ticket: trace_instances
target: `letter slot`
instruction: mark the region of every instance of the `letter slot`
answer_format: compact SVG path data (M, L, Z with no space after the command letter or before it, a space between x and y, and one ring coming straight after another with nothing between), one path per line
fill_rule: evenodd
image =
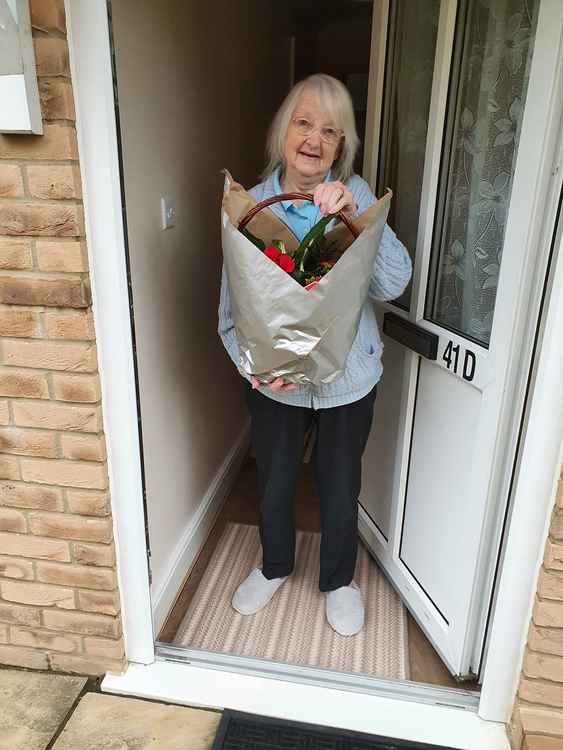
M436 334L432 333L417 325L393 313L385 313L383 324L383 332L388 336L396 341L428 359L433 360L437 359L438 344L439 338Z

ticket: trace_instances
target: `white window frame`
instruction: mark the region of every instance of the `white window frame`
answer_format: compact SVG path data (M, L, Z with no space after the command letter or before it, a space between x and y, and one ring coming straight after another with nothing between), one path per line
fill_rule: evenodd
M43 134L43 125L35 62L30 13L29 0L0 0L0 18L2 22L2 31L0 35L0 51L8 39L6 50L0 52L3 58L3 71L11 71L0 73L0 101L2 105L0 112L0 133L23 133Z
M225 707L472 750L508 750L504 724L509 719L515 696L562 454L563 426L563 395L558 380L563 367L563 343L557 322L563 319L563 242L560 231L554 251L549 290L542 320L541 343L536 357L518 468L511 499L512 511L488 642L488 651L478 707L440 705L440 690L405 682L375 688L348 685L328 670L319 670L316 681L308 669L302 673L268 662L241 670L235 661L212 664L192 659L190 664L156 659L148 578L134 366L126 267L118 147L106 0L65 0L71 67L77 115L77 127L105 427L124 634L129 667L124 675L106 675L103 690L195 705ZM531 108L537 129L537 147L543 150L543 167L537 178L538 195L530 227L523 228L546 254L552 238L547 230L543 237L539 227L553 225L561 183L563 139L559 137L563 94L560 0L542 0L540 22L541 43L534 58L552 92L548 106ZM321 673L330 673L334 679L321 679Z

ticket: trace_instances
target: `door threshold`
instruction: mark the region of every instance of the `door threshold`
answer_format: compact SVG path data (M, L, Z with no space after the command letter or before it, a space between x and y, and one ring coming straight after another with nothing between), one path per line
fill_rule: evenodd
M511 750L503 723L483 720L477 713L474 696L463 696L467 691L449 688L435 688L412 683L408 692L405 683L365 678L381 684L381 690L361 685L364 679L351 674L320 676L330 670L275 665L278 670L260 660L214 654L189 650L158 644L158 659L150 664L129 663L127 671L121 675L106 674L101 686L101 691L208 709L222 710L226 708L275 718L286 719L464 750ZM457 693L457 700L463 703L472 697L472 705L454 705L441 699L451 693ZM256 668L251 668L248 662L256 662ZM434 700L429 700L429 692L434 693Z
M210 651L173 645L157 641L155 645L156 659L171 661L212 669L257 676L262 678L284 680L302 684L329 688L436 705L452 706L460 709L478 711L480 693L461 688L444 687L411 681L389 679L313 666L283 663L272 660Z

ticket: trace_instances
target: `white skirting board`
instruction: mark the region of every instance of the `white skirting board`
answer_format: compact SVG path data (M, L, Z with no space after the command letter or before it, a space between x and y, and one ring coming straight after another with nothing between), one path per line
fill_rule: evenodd
M252 675L237 673L168 661L157 660L151 665L130 664L124 675L106 675L102 683L102 690L106 692L152 699L189 706L221 709L228 708L273 717L322 725L465 750L510 750L504 724L482 720L473 710L424 703Z
M154 633L158 634L180 591L181 585L211 530L221 508L236 480L242 461L247 453L249 440L249 423L247 422L220 467L201 502L197 511L186 527L170 559L169 567L160 586L151 592Z

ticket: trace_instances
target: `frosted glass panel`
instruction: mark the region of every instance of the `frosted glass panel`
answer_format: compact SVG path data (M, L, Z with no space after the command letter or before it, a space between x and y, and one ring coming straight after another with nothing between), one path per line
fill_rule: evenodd
M538 0L469 0L460 6L449 97L446 147L444 152L432 263L426 315L433 321L487 346L490 338L503 248L503 243L532 51Z

